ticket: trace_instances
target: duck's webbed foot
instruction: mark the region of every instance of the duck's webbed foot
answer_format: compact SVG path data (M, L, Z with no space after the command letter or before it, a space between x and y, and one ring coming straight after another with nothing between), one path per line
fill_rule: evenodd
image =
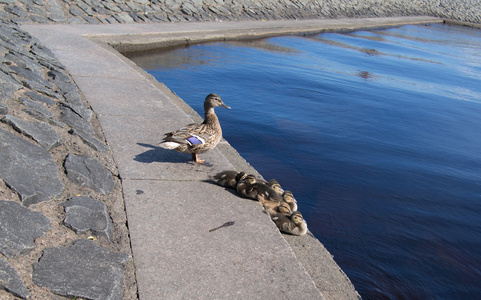
M192 160L197 163L202 164L204 164L205 160L202 160L198 157L197 153L192 153Z

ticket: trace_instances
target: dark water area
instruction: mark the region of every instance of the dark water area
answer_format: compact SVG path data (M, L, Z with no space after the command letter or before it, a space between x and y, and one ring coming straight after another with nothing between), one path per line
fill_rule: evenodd
M213 43L131 58L177 94L203 116L203 97L212 92L218 93L232 110L217 109L226 140L267 179L276 178L284 188L293 191L310 229L331 253L364 299L481 299L481 29L436 24L427 26L403 26L398 28L344 33L325 33L306 37L291 36L239 43Z

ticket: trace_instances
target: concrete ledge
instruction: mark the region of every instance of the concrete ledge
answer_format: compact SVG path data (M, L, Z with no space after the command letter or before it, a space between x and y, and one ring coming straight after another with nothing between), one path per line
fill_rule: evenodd
M304 20L288 21L284 20L272 21L232 22L221 23L217 22L207 23L200 23L204 26L195 26L196 23L180 24L171 24L171 26L162 26L162 31L158 31L157 27L147 26L140 32L101 34L87 35L92 39L101 41L108 44L121 53L144 51L170 47L187 46L191 44L216 41L244 40L294 34L315 34L323 32L344 31L379 28L406 25L437 23L442 23L444 19L422 16L408 17L374 18L314 20Z
M359 297L352 284L320 242L311 235L302 237L284 236L280 234L258 203L239 198L229 191L206 182L208 176L227 169L245 170L253 173L257 172L225 141L212 151L202 156L209 163L205 167L188 163L189 156L160 149L155 146L163 134L191 122L200 118L193 110L167 88L113 49L108 44L121 51L146 50L158 47L185 45L189 43L240 38L256 38L286 34L315 33L324 31L347 30L442 22L441 19L426 17L399 18L253 22L102 25L26 25L22 27L46 45L67 68L94 111L98 114L101 126L110 145L122 179L140 299L171 298L243 298L247 299L304 297L310 299L355 299ZM211 233L207 231L227 221L237 221L234 226ZM198 95L201 102L205 95Z

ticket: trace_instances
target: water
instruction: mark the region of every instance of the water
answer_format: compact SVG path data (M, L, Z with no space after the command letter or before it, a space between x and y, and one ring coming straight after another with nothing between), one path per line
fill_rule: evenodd
M271 38L254 42L206 44L132 59L184 99L201 115L203 98L212 91L218 93L233 110L217 109L226 139L266 178L276 178L285 188L293 191L311 230L331 253L364 299L481 299L481 79L481 30L437 24L428 26L405 26L398 28L347 33L328 33L304 37L292 36Z

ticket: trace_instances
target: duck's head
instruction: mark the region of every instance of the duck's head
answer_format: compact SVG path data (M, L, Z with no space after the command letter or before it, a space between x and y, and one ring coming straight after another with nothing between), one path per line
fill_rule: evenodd
M247 184L251 184L251 185L256 183L256 181L257 181L255 176L253 175L249 175L244 178L246 179L244 179Z
M304 221L303 217L301 213L297 211L294 211L291 216L291 220L296 224L299 224L304 222Z
M248 175L244 172L239 172L236 176L236 181L239 182L242 180L244 180L247 176Z
M279 183L276 179L271 179L270 181L269 179L268 185L278 193L282 194L284 191Z
M297 203L297 201L294 197L292 192L290 191L284 191L282 197L283 195L283 200L288 203Z
M214 108L218 106L223 107L228 109L232 109L230 107L225 104L222 100L220 96L214 93L211 93L205 98L204 107L205 112L207 112Z
M287 214L291 214L292 212L290 207L288 203L283 202L277 207L277 211L280 213Z

